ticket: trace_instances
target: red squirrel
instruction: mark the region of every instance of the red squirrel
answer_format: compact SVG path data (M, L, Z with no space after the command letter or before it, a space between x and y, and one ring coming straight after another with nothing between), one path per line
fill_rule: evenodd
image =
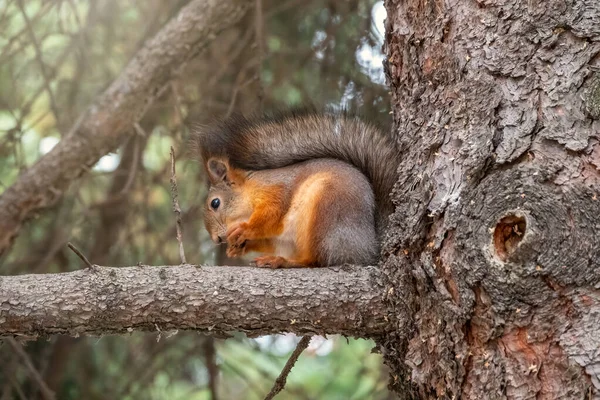
M194 145L208 174L210 185L204 211L205 227L215 243L228 243L227 256L238 257L252 251L263 253L252 262L256 266L274 268L328 266L345 264L371 264L377 261L379 252L379 237L393 208L390 193L397 178L396 172L399 162L399 154L391 138L373 126L353 117L335 113L290 112L271 116L263 116L249 119L239 115L230 118L211 127L198 129L193 136Z

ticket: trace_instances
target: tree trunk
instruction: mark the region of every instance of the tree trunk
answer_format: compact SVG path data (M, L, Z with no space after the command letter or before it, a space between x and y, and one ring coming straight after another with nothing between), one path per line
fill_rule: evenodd
M428 1L424 0L387 0L386 45L388 82L391 87L395 127L404 157L394 195L398 208L384 249L388 256L383 266L388 304L400 316L410 309L412 324L400 317L397 332L383 340L386 361L393 369L392 387L405 398L542 398L600 398L600 145L600 73L600 3L596 0L547 1L531 0Z

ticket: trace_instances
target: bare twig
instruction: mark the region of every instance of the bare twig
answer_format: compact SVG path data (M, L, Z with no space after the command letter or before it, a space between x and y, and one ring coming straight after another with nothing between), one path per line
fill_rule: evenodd
M55 398L54 394L48 387L44 381L42 377L33 364L30 358L20 344L12 338L8 336L5 340L22 359L32 378L38 386L45 400L50 400Z
M46 69L46 65L42 58L42 52L39 44L32 27L31 21L25 10L23 3L23 0L18 0L17 3L25 22L28 34L34 47L36 60L39 64L45 88L48 94L51 108L56 119L58 125L60 128L60 117L54 95L50 85L50 75Z
M241 79L244 75L246 69L241 69L236 80L235 86L232 92L231 98L226 114L225 119L229 118L232 114L234 110L237 97L239 92L251 83L255 81L256 76L251 77L242 83L240 83Z
M258 21L258 14L254 29L247 29L242 39L237 42L236 46L228 55L224 62L222 62L220 71L212 77L206 87L212 88L216 82L218 82L223 76L228 71L226 67L231 65L232 61L238 58L238 57L247 46L248 42L252 39L254 33L255 37L259 32L262 37L256 40L261 42L263 54L264 54L264 20L271 18L279 13L306 1L304 0L293 0L283 3L279 3L276 7L272 7L267 11L263 13L264 17L260 17L261 21ZM262 30L256 28L262 25ZM258 63L262 66L262 60ZM257 4L257 10L259 5Z
M259 106L259 111L263 111L264 97L264 88L262 82L261 76L264 54L264 30L263 7L262 0L255 0L255 39L257 47L257 56L258 60L257 65L256 78L258 82L258 91L257 95Z
M133 159L131 163L130 170L126 182L122 188L119 192L117 196L122 196L126 194L130 189L132 185L136 175L141 151L140 146L141 148L140 144L141 138L137 136L133 137L134 143L133 155Z
M229 53L227 58L221 63L220 68L217 74L213 75L206 86L212 89L217 82L226 74L228 70L227 67L231 65L241 54L247 47L248 44L253 37L254 29L247 29L243 37L236 43L236 47Z
M306 0L291 0L284 2L278 2L278 4L274 6L269 8L269 9L265 14L266 18L270 18L282 12L286 11L291 8L295 7L299 5L307 6L311 2L306 2Z
M304 336L299 342L288 360L285 365L282 371L274 383L273 387L269 393L265 398L265 400L270 400L274 398L284 387L288 376L290 372L300 355L308 346L310 342L311 338L310 336Z
M182 240L182 234L181 209L178 200L178 194L176 178L175 163L175 154L172 145L170 150L171 164L171 176L170 180L171 186L171 191L173 207L173 210L176 216L176 235L179 245L179 252L182 265L183 264L187 264L186 258L184 252L184 248Z
M14 376L15 375L11 376L10 375L9 380L11 385L16 392L19 397L20 400L27 400L27 398L24 393L20 387L19 383L16 380Z
M79 17L79 13L78 12L77 7L74 3L73 0L67 0L67 2L71 9L73 17L74 16L77 26L79 29L79 33L81 34L83 26L83 25Z
M212 337L207 337L203 345L205 361L209 376L209 388L211 395L211 400L218 400L217 385L218 387L218 376L219 370L216 362L216 358L215 339Z
M164 365L170 362L168 354L165 358L157 356L165 351L165 343L163 342L152 347L150 351L137 355L136 361L131 364L131 368L129 374L132 378L127 381L125 385L107 398L137 398L138 391L154 377L156 372L164 368Z
M80 250L75 247L72 243L68 242L67 245L86 265L87 269L93 269L94 265L86 258Z
M247 392L253 391L256 397L260 396L263 391L261 387L257 384L255 378L248 376L247 371L250 369L246 368L241 368L238 363L234 362L228 362L228 360L223 360L222 369L227 372L231 372L243 381L248 388Z
M3 400L13 398L11 388L16 392L19 400L28 400L23 392L19 383L16 377L17 367L16 369L17 361L13 354L9 354L5 359L3 356L3 370L5 383L3 392L0 398Z
M0 66L7 60L15 56L19 52L23 50L27 45L26 41L20 40L22 35L28 31L27 25L16 33L12 35L2 47L2 51L0 53ZM30 24L34 25L52 9L55 4L54 2L46 2L34 16L30 18ZM3 10L6 11L11 7L7 7L5 2ZM16 49L13 49L13 43L19 43ZM0 24L2 24L4 18L0 18Z
M181 95L177 86L177 82L174 80L170 82L170 85L174 102L173 108L174 108L176 115L177 116L179 125L183 125L184 123L184 117L182 111Z

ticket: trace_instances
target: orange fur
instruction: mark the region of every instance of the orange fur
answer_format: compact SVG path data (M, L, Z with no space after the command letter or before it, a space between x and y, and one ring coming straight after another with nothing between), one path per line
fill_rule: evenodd
M312 266L317 264L317 243L320 235L318 219L315 213L315 204L319 204L329 181L335 178L331 173L322 172L306 176L294 192L289 209L286 206L285 194L283 186L272 186L258 185L248 180L238 189L252 203L252 212L247 222L237 222L232 224L227 231L227 239L230 246L227 254L232 257L242 255L249 251L254 251L269 254L255 259L255 264L262 267L281 268ZM280 236L286 229L293 233L294 250L292 255L288 258L273 255L277 249L273 241Z
M235 185L241 186L245 184L246 180L246 176L247 172L243 170L234 168L228 166L227 173L227 179Z
M323 233L319 231L319 222L316 213L315 205L320 204L321 198L329 180L334 178L331 173L325 172L309 175L299 186L295 192L292 201L292 208L297 207L296 217L292 222L295 226L295 233L296 253L294 256L295 261L290 260L291 264L308 266L315 265L318 257L316 244Z
M284 197L284 188L276 185L267 186L254 184L247 179L239 189L247 201L251 204L252 212L247 222L236 222L230 225L226 234L229 246L228 255L233 256L241 255L250 250L244 249L249 242L255 251L268 250L274 251L271 243L265 241L281 234L283 230L283 218L285 210ZM253 241L257 243L252 244Z
M275 247L270 239L264 239L260 240L249 241L244 248L249 252L255 252L273 254L275 250Z
M285 196L284 192L285 188L282 186L260 186L249 185L245 195L250 197L253 208L253 212L248 222L248 225L253 239L268 238L279 235L283 230L283 223L282 219L285 212Z

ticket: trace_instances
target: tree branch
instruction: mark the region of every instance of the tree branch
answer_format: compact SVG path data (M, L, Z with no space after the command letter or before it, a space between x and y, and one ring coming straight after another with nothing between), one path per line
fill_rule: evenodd
M0 336L14 335L33 336L55 334L83 334L98 335L137 331L164 331L180 329L196 329L218 335L227 335L231 332L242 331L251 336L288 332L299 334L340 334L357 337L375 337L385 332L388 326L379 269L375 267L341 267L306 269L270 270L246 267L198 267L188 265L165 267L144 266L119 268L98 267L66 273L11 276L0 277Z
M252 4L249 0L195 0L188 5L139 51L116 80L82 116L63 140L35 164L19 177L17 181L0 196L0 255L7 249L18 232L23 222L37 211L53 204L62 194L71 181L84 173L104 155L117 148L135 130L131 127L143 116L144 112L181 66L195 56L211 42L219 32L239 21Z

